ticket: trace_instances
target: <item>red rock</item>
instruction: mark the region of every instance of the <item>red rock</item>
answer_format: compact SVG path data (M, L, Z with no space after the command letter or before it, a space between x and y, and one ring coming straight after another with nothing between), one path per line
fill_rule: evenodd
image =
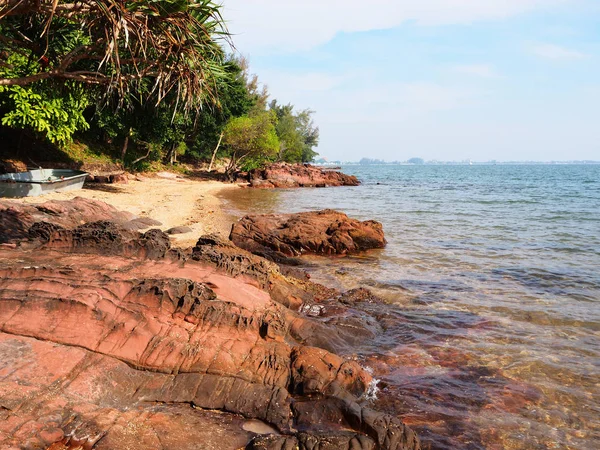
M0 200L0 243L16 242L27 237L29 228L36 222L44 221L68 228L74 227L84 223L104 220L108 220L119 223L126 223L135 217L133 214L121 211L103 202L77 197L71 200L65 201L52 200L44 203L26 204L18 201L6 200Z
M37 225L31 232L33 240L12 250L0 248L0 447L43 448L62 435L52 448L82 448L194 449L201 443L203 448L236 449L245 446L252 437L232 413L264 421L285 435L284 439L304 450L316 448L411 450L420 448L416 436L397 419L358 404L373 378L357 364L323 349L310 346L311 342L344 340L333 325L328 326L299 315L274 299L294 294L314 300L307 283L288 279L271 263L211 237L200 239L192 254L171 251L161 232L154 230L144 234L125 230L106 222L96 222L69 230L58 226ZM282 448L265 444L258 438L250 448ZM342 417L346 428L341 431L331 417ZM317 401L308 422L300 417ZM214 409L230 414L215 420ZM294 431L303 422L302 432Z
M64 431L59 428L47 428L49 429L42 430L39 434L40 439L47 444L52 444L61 441L64 437Z
M275 163L263 169L254 169L247 174L247 179L250 183L250 187L261 188L281 188L314 187L351 186L358 186L360 183L355 176L347 175L337 171L327 170L307 164L299 164Z
M0 173L11 173L26 172L28 169L26 164L21 161L17 160L0 160Z
M306 253L325 255L345 255L375 248L382 248L386 245L382 225L377 221L366 221L362 222L350 218L344 214L330 209L316 212L274 215L256 215L244 217L233 226L229 238L238 246L253 253L268 257L271 254L287 256L299 256Z

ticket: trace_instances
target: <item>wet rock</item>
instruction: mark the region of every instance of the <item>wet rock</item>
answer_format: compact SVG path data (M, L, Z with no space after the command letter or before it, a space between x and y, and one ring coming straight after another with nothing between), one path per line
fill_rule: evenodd
M261 436L254 439L246 448L246 450L373 450L376 448L373 440L366 436L354 433L341 431L336 433L320 433L316 434L300 433L296 436Z
M270 215L258 215L246 216L233 225L229 238L239 247L254 253L274 253L283 257L295 257L307 253L323 255L343 255L355 253L374 248L382 248L386 245L382 225L377 221L367 221L361 222L337 211L329 210L292 214Z
M251 187L260 188L286 188L309 187L352 186L358 186L360 183L356 177L336 171L327 170L307 164L299 164L275 163L263 169L255 169L249 172L246 176L238 177L238 179L242 178L249 182Z
M383 301L369 290L365 288L357 288L349 291L345 292L340 296L339 301L344 304L351 305L358 303L382 303Z

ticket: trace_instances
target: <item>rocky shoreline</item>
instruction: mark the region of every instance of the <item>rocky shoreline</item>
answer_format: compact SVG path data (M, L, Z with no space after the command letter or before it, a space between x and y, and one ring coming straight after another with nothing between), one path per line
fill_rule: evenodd
M345 174L339 171L325 169L308 164L274 163L264 168L251 170L250 172L238 174L238 181L247 182L250 187L268 189L281 188L318 187L358 186L361 182L354 176Z
M149 225L131 215L94 200L77 199L66 202L0 207L0 225L3 231L0 251L0 368L5 376L0 379L0 442L14 448L106 448L192 449L203 441L203 448L228 449L420 449L418 437L397 418L374 410L368 404L377 381L356 362L337 355L352 353L353 346L376 336L381 325L361 311L361 304L379 301L367 291L341 292L310 282L302 271L278 265L217 236L202 236L192 248L172 248L169 236L160 230L136 231ZM314 253L357 248L367 242L357 232L376 234L384 244L381 226L353 221L344 215L329 211L319 217L336 238L313 247ZM266 435L254 432L248 420L258 420L274 432Z

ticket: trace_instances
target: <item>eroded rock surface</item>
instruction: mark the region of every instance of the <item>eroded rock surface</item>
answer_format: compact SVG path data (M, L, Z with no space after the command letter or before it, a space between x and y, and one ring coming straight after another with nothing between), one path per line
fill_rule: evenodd
M68 228L72 228L85 223L104 220L124 224L135 218L133 214L121 211L103 202L77 197L68 201L49 201L42 204L25 204L21 202L10 200L0 200L0 243L16 242L27 237L29 228L36 222L44 221ZM135 228L144 228L144 226L138 226Z
M239 247L259 255L274 259L282 256L293 257L307 253L325 255L344 255L361 252L365 250L384 247L386 243L382 225L375 221L360 221L350 218L346 214L331 210L290 214L253 215L244 217L233 225L229 238Z
M347 175L337 171L327 170L308 164L299 164L277 163L269 166L263 169L255 169L249 172L247 176L251 187L262 188L287 188L310 187L358 186L360 182L355 176Z
M331 351L352 344L352 335L377 333L377 324L358 320L351 309L332 297L336 292L282 275L276 265L212 237L202 238L191 252L171 250L166 234L154 229L142 235L109 222L95 222L68 229L58 225L34 224L27 232L30 239L14 248L0 247L0 448L188 449L236 449L246 446L257 449L419 449L417 437L399 419L371 410L364 398L374 380L357 362L338 356ZM265 438L243 430L242 417L262 420L280 432ZM295 312L319 304L319 319ZM228 413L220 417L214 410Z

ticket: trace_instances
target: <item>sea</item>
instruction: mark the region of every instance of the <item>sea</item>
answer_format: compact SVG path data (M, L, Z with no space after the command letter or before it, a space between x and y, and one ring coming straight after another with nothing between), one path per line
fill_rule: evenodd
M357 187L274 190L240 190L223 198L231 214L296 212L332 208L361 220L373 219L382 223L388 243L385 249L347 258L308 258L305 267L314 281L343 289L365 286L387 301L374 312L383 329L380 336L356 349L352 355L380 381L378 394L371 400L375 408L398 416L418 433L424 449L557 449L600 450L600 165L498 165L343 165L342 171L357 176L363 183Z

